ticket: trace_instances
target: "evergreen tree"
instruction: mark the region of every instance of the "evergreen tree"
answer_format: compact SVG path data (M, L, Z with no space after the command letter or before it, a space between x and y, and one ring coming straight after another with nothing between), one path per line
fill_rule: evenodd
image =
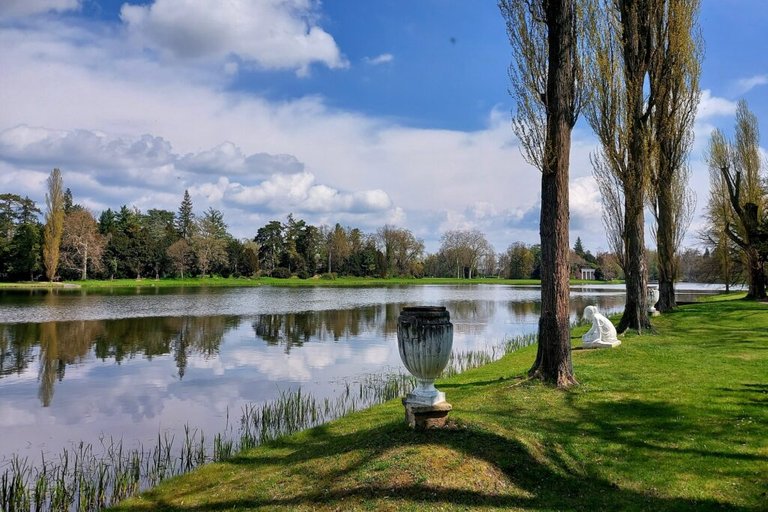
M190 241L194 234L195 220L191 198L187 190L185 190L183 199L179 208L177 216L175 221L176 229L180 237L188 241Z
M581 237L578 237L574 246L574 252L578 255L582 257L584 257L585 252L583 246L582 242L580 238Z

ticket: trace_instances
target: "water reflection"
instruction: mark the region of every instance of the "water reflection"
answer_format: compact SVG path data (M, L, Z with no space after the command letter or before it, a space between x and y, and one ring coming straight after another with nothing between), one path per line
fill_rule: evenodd
M307 386L318 396L334 396L344 381L401 367L396 344L397 318L402 307L426 303L448 307L454 326L454 346L456 351L479 350L502 342L504 337L535 332L540 311L538 288L422 286L355 290L323 289L302 290L257 288L246 289L196 290L106 293L0 293L0 429L0 460L21 449L33 459L43 450L55 454L60 446L81 440L96 444L103 434L151 444L160 430L178 434L186 423L212 434L222 429L227 417L237 417L242 404L275 399L283 389ZM587 304L597 304L603 312L618 311L623 305L623 290L619 289L581 289L572 293L571 316L575 322Z
M118 364L127 358L131 359L139 356L149 361L160 355L171 355L176 364L178 378L183 379L186 370L188 358L192 353L206 359L215 356L226 332L238 326L242 320L238 317L224 316L215 317L147 318L138 321L134 319L13 324L0 324L0 378L14 374L21 375L39 359L38 379L39 383L38 396L43 407L48 407L53 399L55 382L64 380L68 365L81 364L90 357L105 360L111 360Z

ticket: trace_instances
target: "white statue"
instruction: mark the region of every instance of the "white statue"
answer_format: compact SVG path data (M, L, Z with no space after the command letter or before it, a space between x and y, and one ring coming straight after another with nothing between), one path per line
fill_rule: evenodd
M596 306L587 306L584 311L584 318L588 321L592 321L592 326L588 332L584 334L582 338L584 348L611 348L621 344L617 337L617 332L611 321L601 314L598 310Z

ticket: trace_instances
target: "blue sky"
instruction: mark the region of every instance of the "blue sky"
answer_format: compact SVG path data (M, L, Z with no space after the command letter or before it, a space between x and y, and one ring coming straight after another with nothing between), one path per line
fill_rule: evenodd
M261 225L290 213L316 224L339 222L371 232L387 223L409 228L434 252L445 230L479 228L500 252L514 241L538 242L539 173L524 163L508 121L513 102L507 93L508 44L502 20L494 1L446 0L317 1L309 0L157 0L141 2L78 0L2 0L0 12L0 191L25 194L43 203L46 175L57 165L76 199L95 212L128 204L144 210L157 207L176 210L185 189L189 189L197 212L212 206L222 210L233 234L250 238ZM763 125L768 117L768 8L763 0L702 0L701 26L706 45L701 84L703 90L691 163L699 210L706 203L708 185L703 150L714 126L732 132L736 101L744 97ZM588 250L607 249L601 226L599 199L591 177L589 155L597 143L588 127L580 122L574 133L571 175L571 238L581 237ZM703 219L696 217L686 244L693 245Z

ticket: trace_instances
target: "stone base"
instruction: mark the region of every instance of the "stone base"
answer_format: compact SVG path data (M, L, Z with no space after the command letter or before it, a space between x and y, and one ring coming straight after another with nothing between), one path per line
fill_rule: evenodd
M448 414L452 409L452 405L444 401L438 403L433 405L427 405L415 403L410 403L407 398L403 398L403 403L405 410L405 419L410 428L417 430L423 430L435 428L441 428L445 426Z
M418 386L413 392L407 394L402 403L408 403L413 405L426 406L433 406L445 401L445 393L433 388L431 392L419 393L420 390Z
M596 342L583 342L583 348L588 349L612 348L620 345L622 341L617 340L613 342L598 341Z

